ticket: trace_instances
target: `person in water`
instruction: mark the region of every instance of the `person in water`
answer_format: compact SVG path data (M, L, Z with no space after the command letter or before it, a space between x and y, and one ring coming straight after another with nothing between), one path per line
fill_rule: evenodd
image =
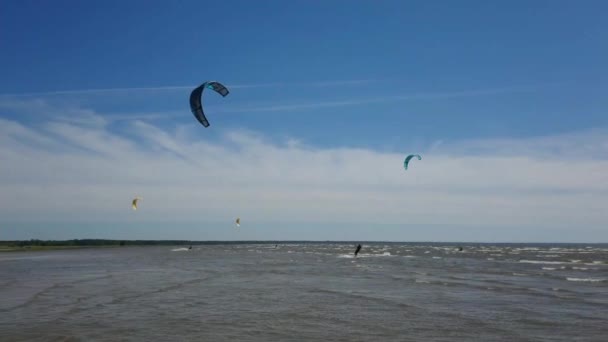
M354 254L355 254L355 258L361 249L362 248L361 244L358 244L356 250Z

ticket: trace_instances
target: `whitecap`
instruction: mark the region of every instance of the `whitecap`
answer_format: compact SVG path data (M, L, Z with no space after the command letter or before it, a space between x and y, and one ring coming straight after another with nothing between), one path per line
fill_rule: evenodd
M583 282L602 282L606 281L606 279L600 278L572 278L568 277L567 279L568 281Z
M539 264L564 264L567 262L553 261L535 260L519 260L520 263L524 263Z

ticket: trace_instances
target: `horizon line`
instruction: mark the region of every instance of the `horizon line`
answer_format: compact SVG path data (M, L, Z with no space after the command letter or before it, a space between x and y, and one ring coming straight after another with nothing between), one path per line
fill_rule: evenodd
M117 239L93 238L53 239L38 239L32 238L23 240L0 240L0 243L9 242L49 241L59 242L66 241L80 241L84 240L97 241L121 241L128 242L132 241L159 242L173 242L204 243L226 244L245 243L279 243L283 242L292 243L296 242L301 243L393 243L426 243L439 244L443 243L448 244L577 244L600 245L608 244L608 242L542 242L538 241L518 242L504 242L491 241L485 242L463 241L430 241L426 240L406 241L368 240L198 240L176 239Z

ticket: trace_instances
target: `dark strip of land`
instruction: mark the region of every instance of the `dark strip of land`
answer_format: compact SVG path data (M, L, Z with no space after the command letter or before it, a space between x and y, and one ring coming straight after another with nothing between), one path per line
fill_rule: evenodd
M268 240L264 241L252 240L230 241L204 241L182 240L123 240L99 239L47 240L32 239L30 240L14 240L0 241L0 252L5 251L27 251L82 248L103 247L146 246L219 245L260 244L301 244L305 243L322 244L351 244L355 245L359 243L368 244L383 244L387 245L396 244L420 245L439 244L446 246L479 246L483 245L506 246L569 246L573 247L580 246L598 245L602 246L607 244L557 243L489 243L467 242L396 242L374 241L314 241L306 240L300 241Z

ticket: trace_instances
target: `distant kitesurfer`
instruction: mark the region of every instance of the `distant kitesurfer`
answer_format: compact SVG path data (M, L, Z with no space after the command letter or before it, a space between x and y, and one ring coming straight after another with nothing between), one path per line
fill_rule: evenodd
M356 248L356 250L354 254L355 254L355 258L359 252L360 251L362 247L361 244L358 244Z
M458 250L459 251L463 251L463 247L460 247L459 245Z
M191 250L192 248L191 244L188 249Z

